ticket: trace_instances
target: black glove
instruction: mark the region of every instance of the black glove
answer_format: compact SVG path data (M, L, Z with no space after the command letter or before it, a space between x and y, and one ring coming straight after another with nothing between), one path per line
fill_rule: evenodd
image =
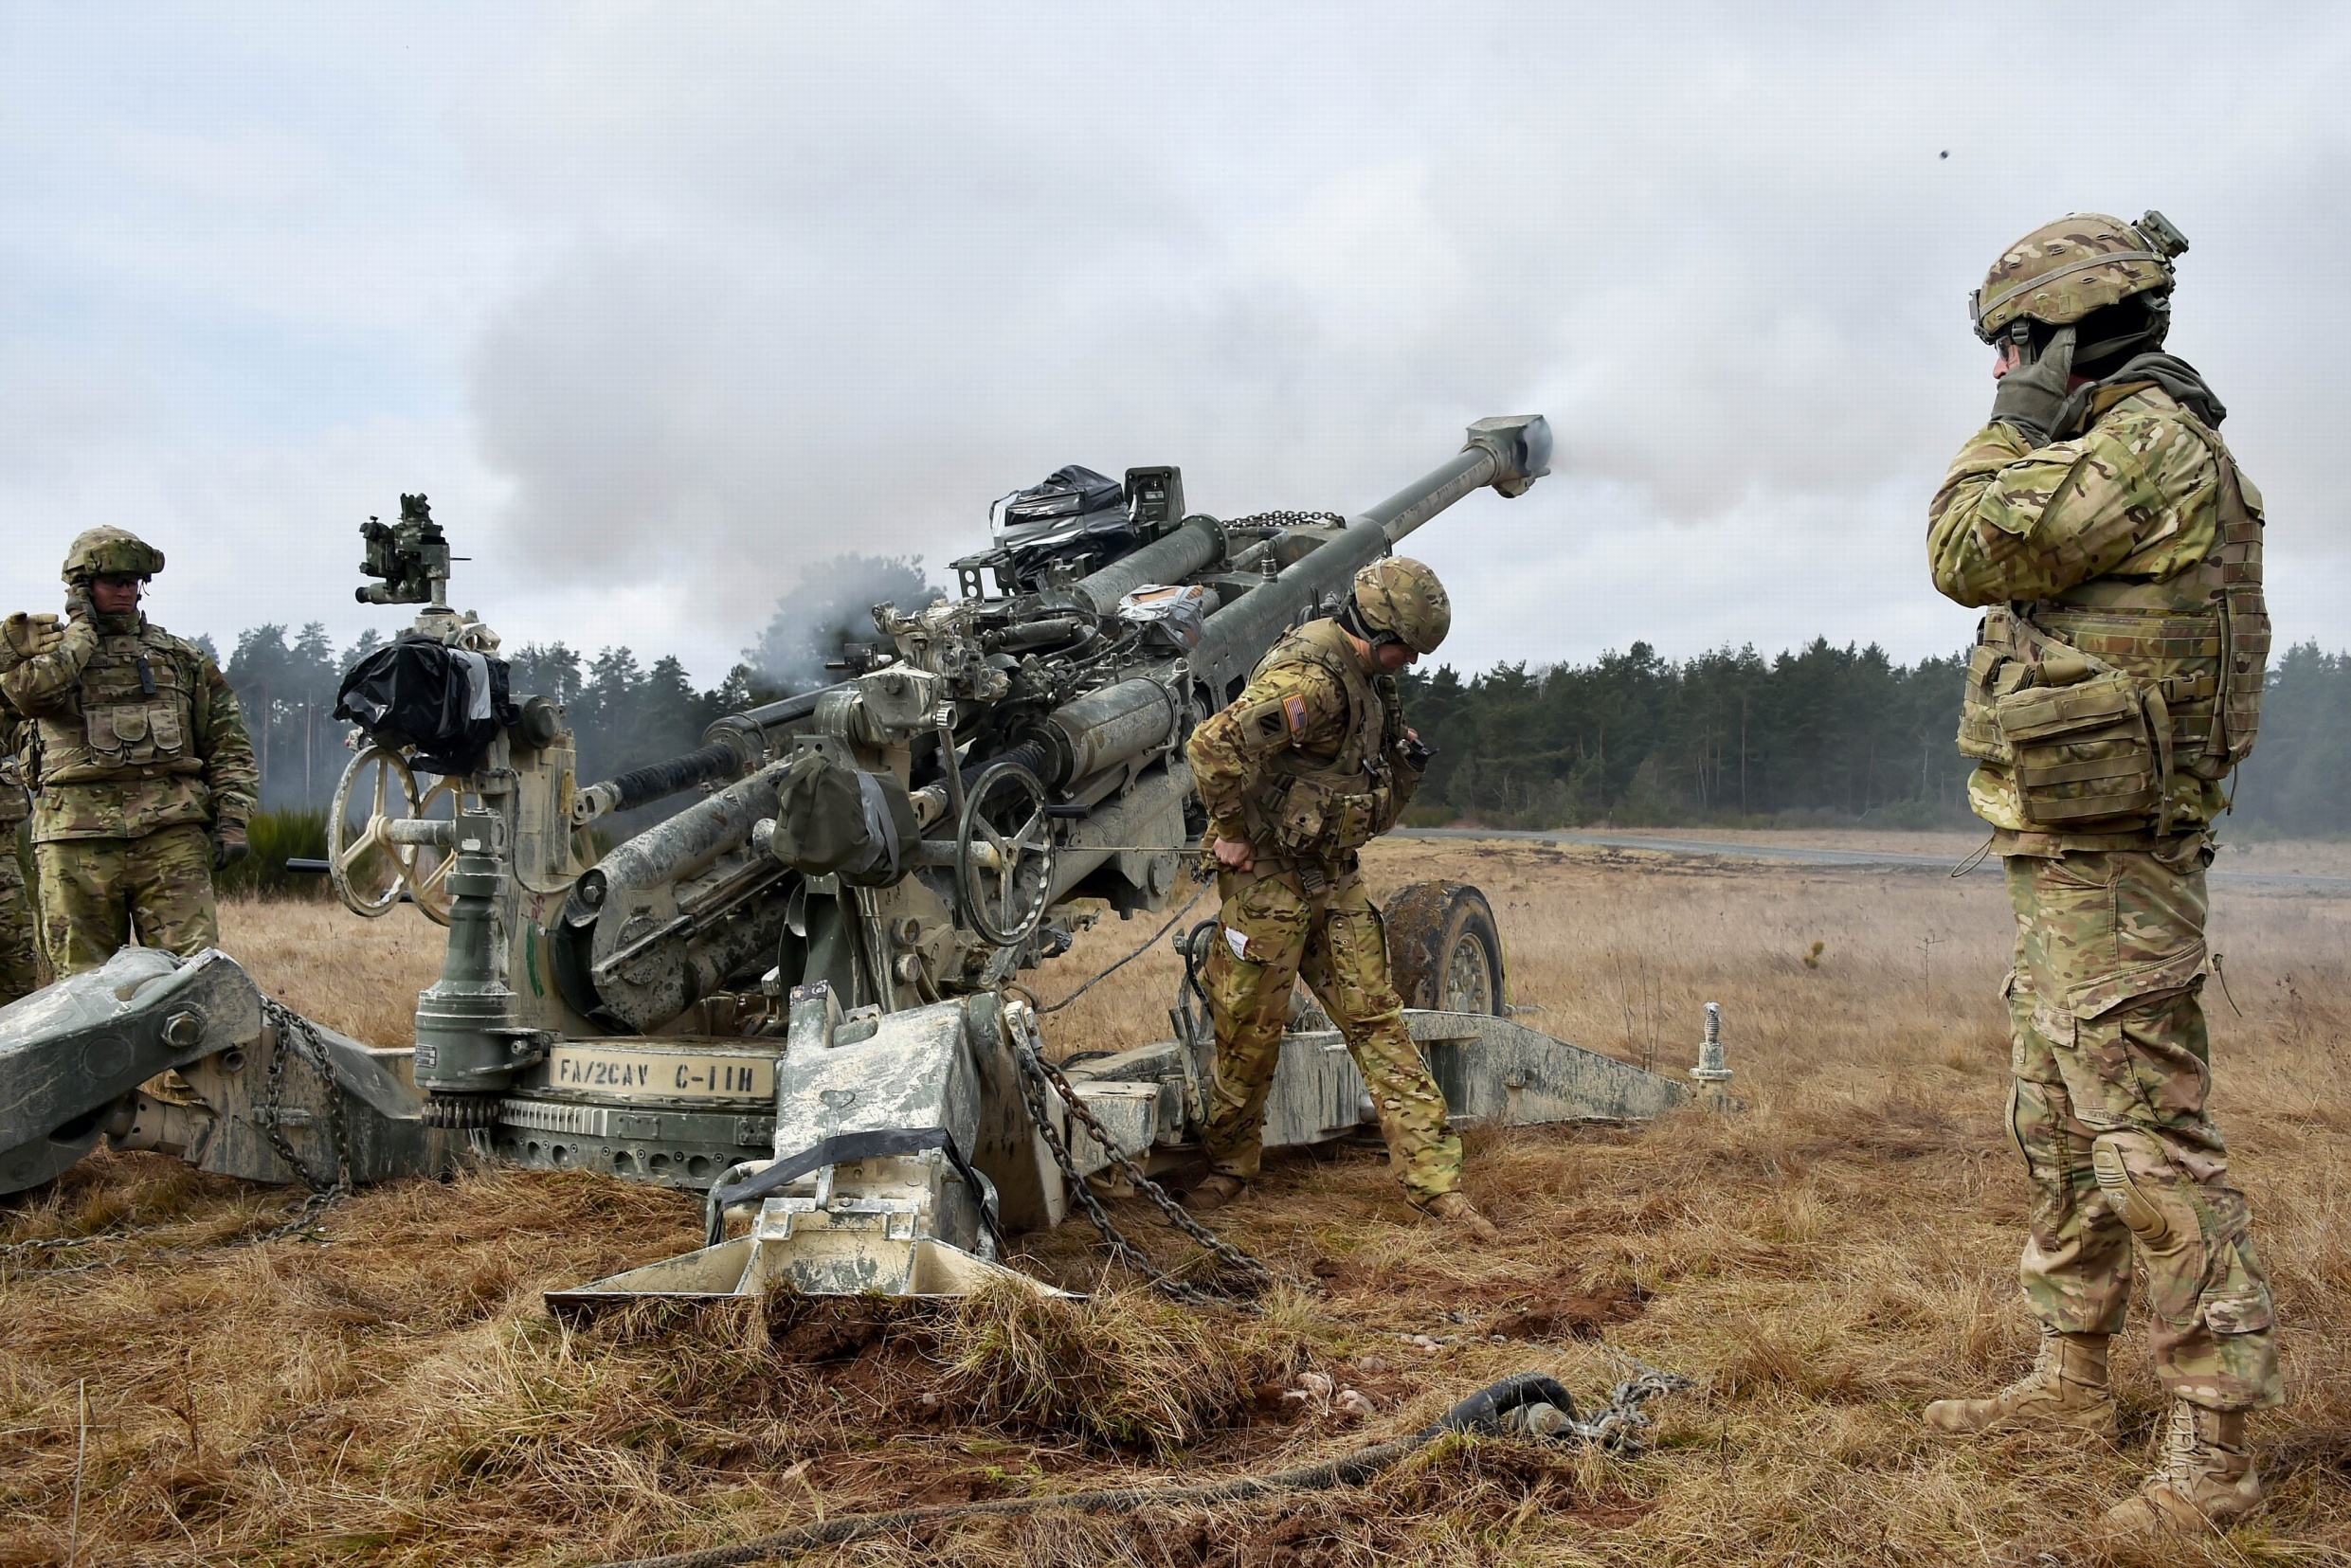
M2059 409L2067 399L2076 341L2075 328L2070 325L2059 328L2038 359L2007 371L1998 383L1991 421L2012 424L2036 448L2053 442Z
M249 853L246 826L242 822L223 821L215 826L212 836L213 845L213 866L216 871L224 870L246 857Z

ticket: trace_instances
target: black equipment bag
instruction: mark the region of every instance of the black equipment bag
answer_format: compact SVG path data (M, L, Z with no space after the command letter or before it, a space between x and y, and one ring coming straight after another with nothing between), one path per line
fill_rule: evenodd
M498 730L520 716L509 696L509 666L505 660L474 652L453 649L432 639L410 633L363 657L349 669L340 684L335 716L358 726L380 745L412 751L415 766L443 776L474 772Z

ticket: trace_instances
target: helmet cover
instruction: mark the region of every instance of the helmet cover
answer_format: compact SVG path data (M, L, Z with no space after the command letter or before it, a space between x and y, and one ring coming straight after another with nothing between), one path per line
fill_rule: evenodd
M165 564L164 553L125 530L108 525L84 531L71 541L64 561L61 578L69 586L83 586L94 577L118 575L148 579L162 571Z
M2174 282L2173 258L2188 249L2184 236L2158 212L2150 211L2136 225L2107 214L2075 213L2034 230L2010 246L1989 271L1982 286L1971 296L1970 308L1979 337L1988 343L2019 317L2064 326L2139 293L2168 290Z
M1377 561L1363 568L1354 578L1353 598L1361 621L1371 630L1392 636L1420 656L1432 655L1447 637L1452 620L1449 598L1434 571L1424 564L1408 558L1393 557Z

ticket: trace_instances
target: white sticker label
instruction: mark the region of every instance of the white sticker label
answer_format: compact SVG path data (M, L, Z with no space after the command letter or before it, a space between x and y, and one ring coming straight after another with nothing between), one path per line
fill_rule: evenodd
M1248 940L1245 933L1227 926L1222 931L1237 959L1248 960Z

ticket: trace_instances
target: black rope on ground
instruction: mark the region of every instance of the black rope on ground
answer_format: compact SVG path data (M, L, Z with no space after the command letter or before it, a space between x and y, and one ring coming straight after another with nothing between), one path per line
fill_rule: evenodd
M1084 982L1067 996L1051 1004L1039 1008L1040 1016L1050 1015L1072 1005L1094 986L1110 977L1149 949L1191 911L1209 890L1210 884L1203 883L1187 902L1169 918L1158 930L1129 953Z
M1152 1506L1217 1504L1245 1501L1287 1491L1322 1489L1359 1485L1451 1431L1497 1431L1510 1414L1528 1404L1549 1403L1562 1410L1573 1410L1572 1397L1554 1379L1543 1373L1516 1373L1459 1402L1436 1422L1410 1437L1371 1445L1335 1458L1263 1475L1171 1487L1117 1487L1060 1495L931 1505L823 1520L735 1544L605 1563L597 1568L732 1568L798 1552L952 1519L1019 1516L1047 1510L1072 1510L1088 1513L1128 1513Z

